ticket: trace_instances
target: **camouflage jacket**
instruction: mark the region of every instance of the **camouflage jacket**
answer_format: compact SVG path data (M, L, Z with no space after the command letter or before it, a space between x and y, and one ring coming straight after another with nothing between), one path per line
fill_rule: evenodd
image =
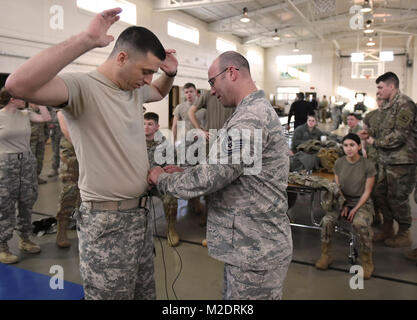
M158 164L156 160L155 159L155 152L158 146L161 145L166 142L166 137L161 134L159 130L158 132L154 134L156 135L159 133L162 137L158 137L158 139L150 140L146 140L148 156L149 163L151 168L155 166L159 166L163 167L167 164L165 163Z
M220 159L220 163L202 164L191 167L180 173L168 174L164 173L159 176L157 186L161 193L187 199L209 194L208 204L207 243L210 256L226 263L248 270L265 270L275 268L284 263L288 263L292 255L292 240L289 220L286 213L288 205L286 191L289 167L288 148L279 118L262 91L255 91L241 101L230 118L225 122L223 134L217 136L218 145L214 144L210 151L210 160L216 154ZM234 128L238 131L247 130L251 133L251 139L256 136L256 128L261 130L261 142L248 144L252 155L259 147L261 164L258 172L249 174L244 170L254 166L243 159L237 163L232 161L233 157L245 152L245 143L231 144L228 138Z
M372 129L375 134L378 130L379 124L379 114L380 110L376 109L367 113L363 121L365 126L369 129ZM372 161L376 166L378 162L378 152L376 148L373 144L366 143L367 142L363 142L361 143L365 143L365 151L366 149L367 158Z
M374 128L370 128L370 133L375 139L374 145L378 151L380 163L391 165L406 164L415 164L417 161L417 109L415 103L409 97L399 92L391 102L386 103L382 108L378 118L379 127L375 130Z

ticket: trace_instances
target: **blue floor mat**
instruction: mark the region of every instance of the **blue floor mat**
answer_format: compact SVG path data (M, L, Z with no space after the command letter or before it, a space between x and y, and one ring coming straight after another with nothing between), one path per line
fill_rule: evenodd
M49 276L26 270L13 266L0 263L0 300L79 300L83 298L84 294L82 285L77 284L67 281L63 281L63 288L52 289L50 285L51 279L54 275ZM57 279L52 280L52 284L58 284Z

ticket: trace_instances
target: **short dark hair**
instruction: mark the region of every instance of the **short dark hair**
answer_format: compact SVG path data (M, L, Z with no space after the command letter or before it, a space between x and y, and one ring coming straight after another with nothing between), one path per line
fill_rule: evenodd
M376 84L380 83L378 82L390 83L394 84L394 87L398 89L399 87L399 79L395 73L391 72L387 72L377 78L376 80Z
M128 51L133 50L145 54L145 55L150 52L162 61L166 59L166 54L165 50L163 46L155 34L149 30L143 27L136 26L132 26L127 28L120 34L110 55L110 56L114 56L118 52L124 50Z
M192 88L196 89L195 85L192 83L187 83L184 85L184 89Z
M222 71L228 67L232 65L239 69L243 68L248 70L248 71L250 75L250 68L249 63L245 57L239 53L234 51L226 51L219 56L219 66L220 71Z
M352 116L356 118L357 120L361 120L361 116L359 114L353 113L349 113L347 116L347 117Z
M157 114L153 112L148 112L144 114L144 119L147 120L154 120L157 125L159 122L159 118L158 114Z
M359 146L361 143L360 137L356 134L354 133L351 133L347 134L347 135L343 137L342 142L343 142L348 139L355 141Z
M2 87L0 91L0 109L1 109L9 103L12 96L5 88L6 87Z
M298 94L297 92L297 96L300 100L304 100L304 93L303 92L299 92Z

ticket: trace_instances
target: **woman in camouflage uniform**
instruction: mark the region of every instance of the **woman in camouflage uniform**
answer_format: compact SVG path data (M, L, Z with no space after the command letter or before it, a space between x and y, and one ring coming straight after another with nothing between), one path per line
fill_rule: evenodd
M360 258L364 273L364 278L369 280L374 269L372 258L372 241L373 233L371 225L372 224L374 209L370 197L375 180L376 170L373 163L359 155L359 151L361 148L361 140L356 134L350 133L343 138L343 148L346 155L336 161L334 169L336 182L339 186L342 193L346 200L341 210L334 205L326 214L322 219L321 244L322 251L321 256L316 263L316 268L322 270L326 270L332 261L330 253L332 236L334 232L334 227L338 219L345 217L352 225L358 238L360 245Z
M0 91L0 262L8 264L18 262L18 257L12 254L9 250L7 242L12 238L14 228L20 237L19 248L27 252L34 253L40 252L40 247L28 239L31 232L31 210L37 198L37 184L36 161L30 147L30 138L31 130L30 121L35 122L44 122L50 120L50 115L45 106L39 106L40 115L25 109L25 101L13 98L3 87ZM18 212L16 217L16 203L18 208Z

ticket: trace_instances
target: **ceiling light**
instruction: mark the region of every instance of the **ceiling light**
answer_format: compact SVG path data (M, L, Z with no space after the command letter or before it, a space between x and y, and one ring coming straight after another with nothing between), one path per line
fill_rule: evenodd
M367 13L372 11L372 9L369 3L369 0L364 0L364 2L363 6L360 11L363 13Z
M366 23L364 33L373 33L374 31L371 27L372 22L371 20L367 20Z
M365 44L368 46L374 46L375 44L375 43L373 39L374 38L369 38L368 42Z
M275 33L273 37L273 40L277 41L280 40L280 37L277 32L277 29L275 29Z
M248 16L248 11L246 7L244 7L243 10L243 14L240 20L242 22L247 23L251 20L250 19Z
M293 52L299 52L300 51L297 46L297 42L296 41L294 47Z

